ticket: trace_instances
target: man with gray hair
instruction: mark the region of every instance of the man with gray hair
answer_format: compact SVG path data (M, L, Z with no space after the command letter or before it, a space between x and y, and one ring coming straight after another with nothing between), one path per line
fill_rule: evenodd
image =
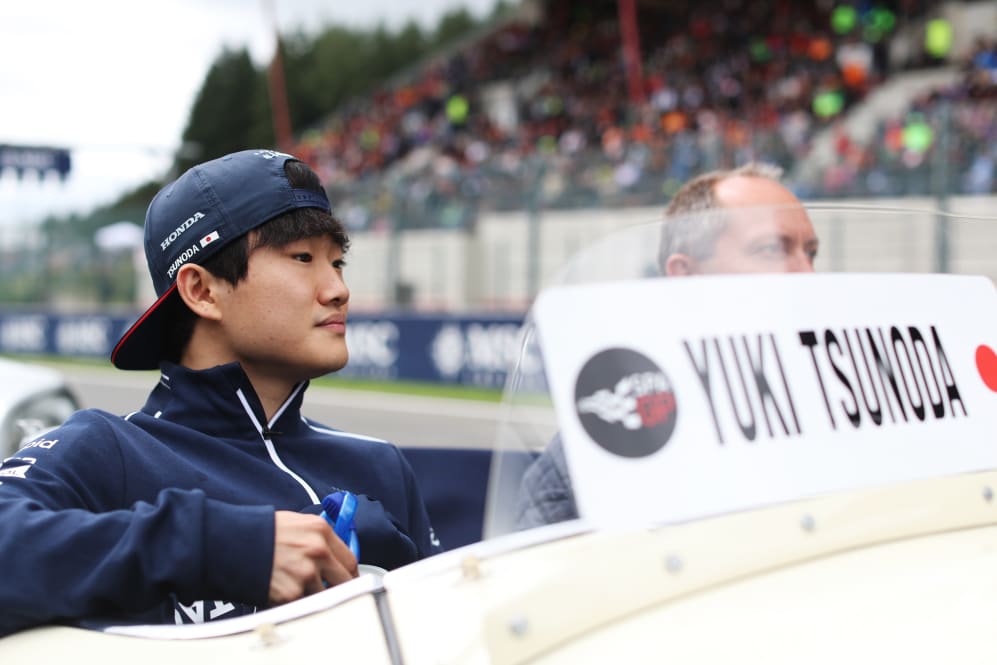
M708 172L688 181L675 195L666 207L657 263L662 276L683 276L717 274L793 272L813 272L813 263L817 254L818 242L813 226L800 200L779 182L781 168L761 163L750 163L735 169ZM527 528L578 518L561 439L558 434L523 475L516 513L518 527Z

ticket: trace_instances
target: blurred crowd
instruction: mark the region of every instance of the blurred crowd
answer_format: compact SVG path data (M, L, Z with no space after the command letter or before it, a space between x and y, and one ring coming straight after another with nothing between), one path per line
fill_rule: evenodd
M997 39L979 38L961 65L963 74L957 84L934 89L917 97L903 113L878 123L869 141L856 140L844 131L837 131L835 138L836 159L833 166L823 171L821 181L803 186L813 188L805 193L826 196L889 196L955 194L989 194L997 192Z
M540 22L512 18L430 62L418 63L397 82L333 114L324 125L303 133L294 151L307 159L328 185L341 213L352 228L388 228L396 218L407 227L468 227L480 210L663 204L690 175L755 159L782 165L798 193L807 197L928 193L938 186L935 165L945 160L947 192L994 192L996 55L994 40L981 38L962 60L962 84L920 97L902 117L888 120L867 143L856 140L838 126L843 115L901 65L890 61L889 41L903 26L923 22L923 47L905 64L924 67L950 60L951 28L928 19L935 2L912 0L797 3L791 0L710 0L637 3L642 72L637 99L627 87L617 0L550 0ZM819 131L834 131L837 160L814 181L792 181L795 167L808 158Z

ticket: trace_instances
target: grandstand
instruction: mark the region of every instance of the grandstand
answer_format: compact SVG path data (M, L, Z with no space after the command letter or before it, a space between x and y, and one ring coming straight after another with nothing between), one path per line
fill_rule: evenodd
M848 4L808 4L779 1L638 2L643 79L642 100L628 98L616 0L576 3L552 0L522 3L517 13L457 52L452 51L303 135L295 151L305 154L347 206L356 205L349 218L358 230L376 224L386 197L404 199L406 228L470 225L476 209L517 209L533 185L545 208L660 204L693 173L754 158L777 163L790 172L799 192L814 197L876 193L876 185L853 185L850 191L817 175L830 164L843 137L867 147L881 122L904 122L912 106L992 96L992 66L997 13L993 2L949 3L911 2L891 11L886 4L854 3L861 11ZM941 17L955 28L943 54L930 57L924 53L926 27ZM953 114L954 132L972 151L987 137L967 135L959 114ZM968 165L978 155L970 152L962 157Z
M680 184L698 172L757 159L782 165L790 185L805 201L865 198L897 206L958 207L958 197L997 194L997 2L791 2L787 0L594 1L524 0L510 14L473 38L436 57L300 135L296 148L319 172L356 238L355 248L371 271L354 275L360 302L373 309L406 304L429 310L522 309L556 265L588 236L626 220L652 220ZM639 90L628 86L627 48L639 47ZM630 44L623 38L627 4L636 12L637 37ZM980 215L995 209L968 203Z

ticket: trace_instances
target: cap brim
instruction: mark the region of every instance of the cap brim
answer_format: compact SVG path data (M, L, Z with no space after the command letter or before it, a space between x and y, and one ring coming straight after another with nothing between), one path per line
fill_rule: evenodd
M111 354L111 363L118 368L126 370L145 370L158 369L162 356L164 345L164 327L171 308L166 304L178 295L175 282L154 304L147 309L119 340Z

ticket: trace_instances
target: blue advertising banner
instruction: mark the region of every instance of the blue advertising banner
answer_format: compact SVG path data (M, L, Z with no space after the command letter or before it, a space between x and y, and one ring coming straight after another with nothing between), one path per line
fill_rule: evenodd
M382 315L356 314L350 316L347 333L350 362L338 375L349 377L446 383L489 388L502 388L508 371L518 358L522 317L513 315L482 315L460 316L387 313ZM83 314L54 314L41 311L0 311L0 354L45 354L71 357L108 358L115 342L135 318L101 313Z
M59 148L35 146L19 146L4 144L0 144L0 176L7 169L13 169L20 177L30 171L43 175L49 172L57 173L61 179L66 179L71 169L71 155L69 150Z
M517 357L522 318L506 316L475 317L399 314L387 316L351 316L347 331L347 342L350 353L350 363L339 374L347 376L439 382L491 388L502 388L508 370Z

